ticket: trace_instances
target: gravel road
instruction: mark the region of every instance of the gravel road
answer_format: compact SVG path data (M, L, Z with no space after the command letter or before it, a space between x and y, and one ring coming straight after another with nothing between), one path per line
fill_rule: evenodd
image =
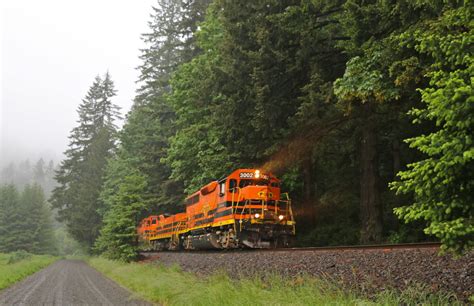
M105 277L82 261L76 260L61 260L32 275L23 281L16 284L0 293L0 305L152 305L150 303L131 298L131 293Z

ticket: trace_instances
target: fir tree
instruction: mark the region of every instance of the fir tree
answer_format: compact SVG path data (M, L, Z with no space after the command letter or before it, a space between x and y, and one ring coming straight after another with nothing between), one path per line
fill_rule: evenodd
M69 231L74 238L88 248L92 246L98 234L102 219L98 211L102 206L99 195L103 180L103 176L107 158L112 157L116 139L116 129L115 121L119 118L118 107L110 101L115 94L114 86L109 74L107 72L104 79L97 76L78 109L79 123L71 132L69 148L65 152L66 159L62 161L60 166L56 173L56 179L58 186L53 190L51 201L54 208L58 209L59 219L65 222Z
M35 165L33 169L33 176L34 182L41 185L42 186L44 186L46 180L45 173L45 163L43 159L41 158L40 158Z
M26 225L23 220L22 212L20 208L20 195L17 189L14 185L10 184L11 185L4 185L0 187L0 252L11 252L20 250L26 248L25 243L27 243L29 239L25 235L23 226Z
M35 184L33 185L26 185L22 193L19 204L21 208L24 226L23 230L24 244L21 248L35 254L53 254L57 252L51 217L51 211L46 202L43 190L40 185ZM22 239L18 241L21 243Z
M140 218L150 213L169 212L176 211L181 203L183 195L183 186L181 182L171 179L169 166L162 162L169 147L169 139L176 131L174 122L175 115L166 98L170 90L170 77L179 65L190 60L195 54L200 52L194 42L194 32L197 28L198 23L204 19L208 0L180 1L159 0L157 6L153 9L152 20L149 24L151 32L143 35L143 39L147 46L142 52L141 58L143 62L139 69L141 86L120 136L120 147L114 159L109 162L106 173L106 179L101 198L106 205L101 211L104 216L104 224L96 245L97 249L105 253L108 257L129 260L137 255L137 240L135 228Z

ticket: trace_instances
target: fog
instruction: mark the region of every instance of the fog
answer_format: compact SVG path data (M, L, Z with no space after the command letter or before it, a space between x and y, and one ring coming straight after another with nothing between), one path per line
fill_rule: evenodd
M148 32L147 24L154 0L129 1L99 0L70 1L58 0L28 1L14 0L3 0L0 5L0 53L0 166L10 162L26 159L34 160L40 158L59 160L67 146L69 132L75 126L77 118L76 109L92 83L95 76L109 71L118 91L114 100L122 109L122 114L129 110L137 87L136 82L138 74L135 68L139 65L139 49L144 46L140 39L140 34Z

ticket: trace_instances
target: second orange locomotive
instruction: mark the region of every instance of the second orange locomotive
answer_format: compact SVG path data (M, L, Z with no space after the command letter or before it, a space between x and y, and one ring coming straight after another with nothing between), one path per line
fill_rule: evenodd
M244 247L254 248L287 247L295 234L295 225L289 195L280 193L280 181L271 174L265 174L256 169L239 169L222 179L209 183L185 199L186 211L178 214L149 216L141 221L137 230L140 240L147 248L155 250L202 249L224 249Z

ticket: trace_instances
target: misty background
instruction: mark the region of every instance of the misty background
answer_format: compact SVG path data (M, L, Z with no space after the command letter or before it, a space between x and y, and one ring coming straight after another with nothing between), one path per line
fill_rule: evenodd
M0 3L0 100L0 167L4 167L12 162L18 163L28 159L34 164L40 157L47 161L59 162L68 143L68 134L76 124L77 116L76 109L97 75L109 71L118 92L113 101L122 108L121 113L125 114L130 108L135 92L138 73L135 68L140 64L138 56L143 45L139 35L148 31L149 14L155 1L151 0L133 1L94 0L76 1L48 0L44 1L19 1L7 0Z

